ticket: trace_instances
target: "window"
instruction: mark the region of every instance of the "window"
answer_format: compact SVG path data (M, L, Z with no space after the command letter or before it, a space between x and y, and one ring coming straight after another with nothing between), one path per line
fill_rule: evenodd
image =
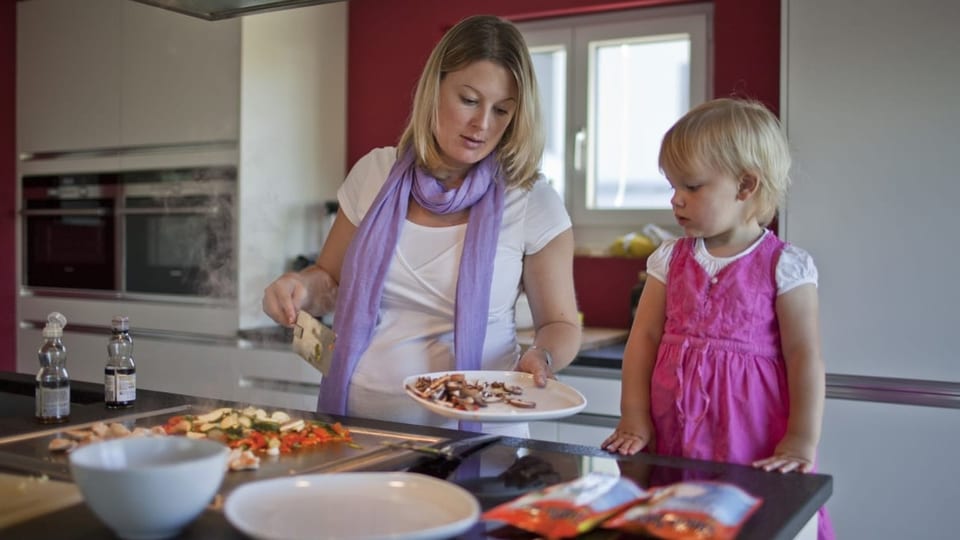
M540 86L547 139L542 168L569 206L575 225L636 225L673 222L670 206L671 189L656 164L660 141L666 130L686 111L707 99L709 82L709 37L711 6L707 4L665 8L644 9L522 23L518 25L529 44Z

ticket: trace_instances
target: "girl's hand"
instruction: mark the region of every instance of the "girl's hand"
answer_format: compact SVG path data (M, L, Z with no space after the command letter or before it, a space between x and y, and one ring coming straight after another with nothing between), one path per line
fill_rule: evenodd
M753 466L768 471L775 471L783 473L795 472L807 473L812 471L815 454L815 448L811 445L805 443L799 438L788 434L780 442L774 452L773 456L753 462Z
M800 457L787 455L774 455L774 456L753 462L753 466L757 468L761 468L766 471L775 471L783 473L796 472L806 473L811 471L813 466L812 462Z
M647 447L655 447L654 433L650 421L631 422L622 418L613 434L607 437L601 444L601 448L613 453L618 453L622 455L633 455Z

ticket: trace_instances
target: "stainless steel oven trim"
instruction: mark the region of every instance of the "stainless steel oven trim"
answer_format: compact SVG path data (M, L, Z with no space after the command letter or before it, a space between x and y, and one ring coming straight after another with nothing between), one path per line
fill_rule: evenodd
M106 216L114 213L106 208L99 208L81 209L77 208L75 209L27 209L21 210L21 215L28 216Z
M184 207L169 207L141 208L122 208L117 210L117 215L216 215L223 211L218 204L206 207L202 206Z
M205 345L234 347L239 348L239 339L234 337L224 337L190 333L137 328L136 339L144 339L182 344L187 343ZM111 329L106 326L71 324L64 331L69 333L102 336L109 335ZM45 322L33 320L25 320L20 322L20 328L26 328L40 330L45 326Z
M233 195L236 191L236 181L228 178L207 178L192 180L179 180L168 182L133 182L124 184L121 196L126 199L131 198L159 198L159 199L222 194Z
M960 382L940 381L826 373L826 398L846 400L921 406L954 409L960 409ZM621 370L603 367L583 366L574 364L559 372L559 376L572 375L604 379L620 379Z

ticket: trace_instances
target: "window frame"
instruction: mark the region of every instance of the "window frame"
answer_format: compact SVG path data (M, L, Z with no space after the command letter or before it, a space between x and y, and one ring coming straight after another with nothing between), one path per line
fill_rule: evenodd
M627 227L632 230L645 223L673 224L673 210L587 209L587 174L595 159L596 149L591 136L594 127L589 125L589 107L595 91L589 61L591 42L622 38L638 38L676 34L689 34L691 50L689 103L691 107L706 101L712 94L713 72L713 6L709 2L688 5L637 9L517 23L531 49L552 46L564 46L567 52L566 72L567 84L565 151L565 201L575 226ZM575 157L579 150L584 164L578 168ZM585 135L581 143L576 140L581 129Z

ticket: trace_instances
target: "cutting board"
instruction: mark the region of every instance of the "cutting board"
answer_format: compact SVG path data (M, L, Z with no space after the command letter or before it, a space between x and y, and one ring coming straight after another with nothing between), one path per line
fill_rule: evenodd
M52 512L74 505L83 501L82 495L75 484L48 479L41 476L21 475L5 473L0 473L0 499L3 503L0 513L0 529Z

